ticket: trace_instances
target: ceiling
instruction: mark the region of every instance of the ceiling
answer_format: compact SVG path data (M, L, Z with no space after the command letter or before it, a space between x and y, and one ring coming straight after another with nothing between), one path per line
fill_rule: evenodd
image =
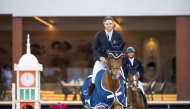
M53 29L49 29L49 27L43 24L32 17L23 17L23 30L29 30L33 31L38 30L73 30L82 31L87 30L85 31L96 30L101 30L103 27L102 20L103 22L103 17L39 17L46 21L52 24L53 25ZM121 16L118 16L114 17L114 19L117 23L119 26L118 25L116 29L127 30L175 30L175 17L169 16L163 17L159 16L157 17L147 17L149 16L143 17L134 17L136 16L131 17ZM3 30L12 30L12 16L10 15L0 15L0 31Z

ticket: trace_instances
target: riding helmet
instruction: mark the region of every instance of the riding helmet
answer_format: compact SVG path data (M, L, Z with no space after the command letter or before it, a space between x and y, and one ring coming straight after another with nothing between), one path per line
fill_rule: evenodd
M126 51L127 53L130 52L135 52L135 49L132 47L128 47Z

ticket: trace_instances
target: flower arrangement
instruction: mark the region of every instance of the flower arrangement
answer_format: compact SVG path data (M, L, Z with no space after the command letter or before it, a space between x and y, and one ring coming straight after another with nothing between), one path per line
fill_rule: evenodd
M60 103L59 103L55 105L51 105L50 108L51 109L68 109L67 106L67 105Z

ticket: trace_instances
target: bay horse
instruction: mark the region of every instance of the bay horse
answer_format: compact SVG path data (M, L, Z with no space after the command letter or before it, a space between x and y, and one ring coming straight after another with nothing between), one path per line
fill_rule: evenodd
M85 108L90 109L90 107L94 108L93 105L97 109L123 109L123 107L127 107L127 99L124 92L125 92L123 80L119 78L122 76L121 71L122 62L124 54L122 50L124 48L125 44L124 42L119 46L114 46L110 43L109 42L110 50L108 50L104 53L107 55L107 65L105 69L106 70L101 70L97 73L95 81L95 89L93 92L92 96L88 99L86 99L88 94L86 93L88 92L86 86L88 85L91 78L89 76L86 80L83 85L81 89L81 97L83 105ZM91 102L87 104L91 106L86 107L86 102L84 101L88 101ZM97 103L95 105L93 103ZM97 102L95 101L96 99L97 101Z
M138 88L138 81L140 77L137 72L136 70L131 70L130 72L129 70L128 77L128 81L127 96L128 100L132 105L133 106L129 109L145 109L145 107L144 103L143 98L140 93L141 90Z
M102 78L103 82L102 80L102 86L107 90L109 90L113 92L116 92L119 87L120 87L119 80L118 78L121 76L121 70L120 70L122 63L123 54L119 54L121 55L116 57L118 58L116 58L114 53L118 54L117 53L119 52L115 51L110 51L109 53L108 51L107 66L106 70ZM117 102L116 98L113 99L115 99L113 104L110 109L122 109L122 107L118 101ZM105 109L103 108L99 107L101 108L97 108L100 109Z
M124 43L119 46L112 46L112 45L110 42L109 45L111 49L112 50L107 51L107 56L108 54L107 61L107 65L105 73L103 74L102 81L102 86L107 90L114 92L116 92L120 86L124 84L120 84L119 78L121 78L119 77L124 75L121 75L121 69L123 57L124 55L122 50L124 47L125 43ZM116 97L116 94L114 97L114 101L113 105L108 109L123 109L123 107L118 101ZM97 109L104 109L104 107L100 107Z

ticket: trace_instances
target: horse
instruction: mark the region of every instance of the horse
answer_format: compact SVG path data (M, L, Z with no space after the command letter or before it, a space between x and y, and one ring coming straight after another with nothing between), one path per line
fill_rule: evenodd
M98 103L96 107L96 108L101 109L124 109L122 108L126 106L121 105L122 103L118 100L121 99L125 102L126 101L126 97L124 93L125 92L123 87L124 85L123 81L122 79L118 79L122 76L121 73L121 68L122 64L123 56L124 55L122 50L124 46L125 43L124 43L118 47L112 46L111 45L111 50L106 51L107 57L107 66L105 70L101 70L96 76L95 85L95 88L97 92L98 93L97 95L93 96L94 92L93 93L91 99L93 101L92 99L98 96L98 94L100 94L98 98L95 98L104 101L112 99L113 100L109 101L112 105L110 107L106 105L108 104L102 103ZM104 89L109 92L98 91L98 87L100 87L100 86L104 87L101 89ZM85 90L83 90L82 94L86 94L87 91ZM103 96L108 93L112 95L107 96ZM96 83L99 83L101 80L101 84L97 85ZM101 77L103 79L97 79ZM107 100L102 100L105 99ZM123 92L123 96L122 94ZM127 106L127 102L126 103Z
M127 96L128 100L132 105L130 109L145 109L145 107L142 95L139 93L142 93L140 89L138 87L138 81L140 77L137 72L136 70L131 70L130 72L129 70L128 77L128 81Z
M121 70L120 72L120 68L122 64L122 58L123 56L121 55L117 58L115 58L113 54L115 52L111 51L108 56L107 67L106 71L103 76L102 80L103 80L102 84L104 88L113 92L117 92L116 91L119 87L120 83L119 85L119 80L117 79L121 76L120 74ZM114 103L110 109L122 109L122 107L117 100L114 100ZM104 108L100 108L98 109L102 109Z

